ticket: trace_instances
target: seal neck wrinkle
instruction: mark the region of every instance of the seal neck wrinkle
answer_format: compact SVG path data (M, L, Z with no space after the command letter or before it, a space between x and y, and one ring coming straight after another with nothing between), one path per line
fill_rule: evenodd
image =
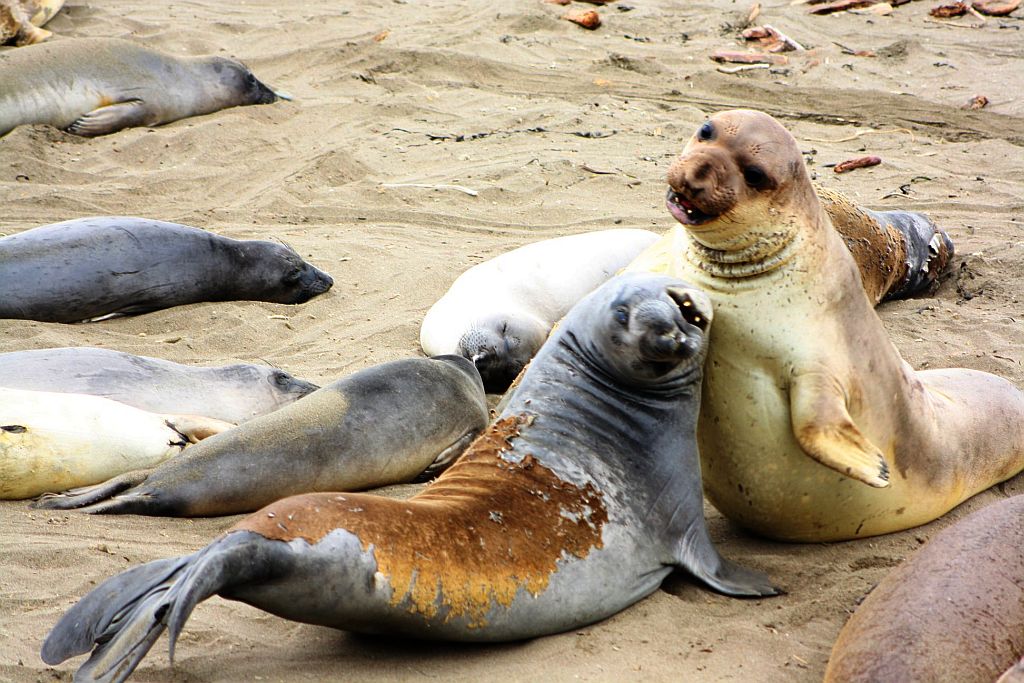
M691 238L685 256L692 266L714 277L726 279L751 278L775 272L787 265L794 259L798 251L797 244L803 237L799 231L799 222L795 216L780 213L772 217L772 222L753 231L747 230L742 233L726 234L733 231L712 232L708 230L687 230Z

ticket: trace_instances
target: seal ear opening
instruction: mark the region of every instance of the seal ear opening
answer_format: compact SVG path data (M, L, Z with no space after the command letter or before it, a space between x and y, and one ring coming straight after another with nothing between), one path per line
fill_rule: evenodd
M669 297L678 305L682 317L690 324L695 326L703 332L707 332L713 317L712 308L710 300L704 293L696 289L673 286L669 286L666 291Z

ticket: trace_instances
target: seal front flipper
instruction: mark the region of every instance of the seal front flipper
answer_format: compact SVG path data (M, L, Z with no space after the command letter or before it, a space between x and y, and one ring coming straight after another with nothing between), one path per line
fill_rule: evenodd
M845 393L835 378L823 370L794 372L790 385L790 399L791 419L794 436L805 453L822 464L850 477L877 488L889 486L889 472L888 465L879 449L860 432L846 408Z
M442 451L427 468L413 479L411 483L421 483L433 479L446 470L466 449L476 438L480 433L480 429L472 429L467 432L450 446Z
M100 107L83 115L66 128L66 132L86 137L91 137L109 134L130 127L146 126L150 113L142 100L134 99L123 102Z
M747 568L721 557L713 545L704 523L691 525L680 542L677 552L677 565L712 588L724 594L736 597L763 597L784 594L783 590L773 585L769 576L765 573Z
M181 434L189 443L194 444L206 438L233 428L238 425L222 420L196 415L165 415L167 426Z
M47 493L31 503L29 507L35 509L54 509L67 510L81 508L110 498L126 490L142 484L156 468L132 471L95 485L75 488L62 493Z

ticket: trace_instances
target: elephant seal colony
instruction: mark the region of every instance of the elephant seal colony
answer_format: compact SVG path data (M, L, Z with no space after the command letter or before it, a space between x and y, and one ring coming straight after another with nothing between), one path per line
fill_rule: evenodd
M179 453L190 444L234 426L228 423L200 416L179 416L154 414L97 396L30 391L0 388L0 499L21 499L99 482L133 469L151 467Z
M0 386L28 390L86 394L105 397L150 412L201 415L237 424L283 407L316 390L317 386L273 367L242 363L216 367L198 367L106 349L89 347L72 347L20 351L0 354Z
M334 284L331 277L303 260L295 251L285 245L263 240L236 240L184 225L133 217L99 217L79 219L38 227L0 239L0 317L66 323L85 321L110 315L129 315L198 302L245 300L298 304L327 291Z
M472 267L457 278L445 295L432 306L424 317L420 332L420 344L426 355L459 354L472 360L480 372L488 393L502 393L543 344L552 327L580 299L607 280L658 239L658 234L646 230L628 229L611 229L545 240L520 247Z
M166 54L128 41L111 38L67 39L0 53L0 137L22 124L48 124L74 134L89 137L110 134L128 127L154 126L235 106L272 103L287 96L276 93L260 81L241 63L220 56L182 57Z
M11 43L16 46L23 46L41 42L52 36L51 32L42 28L63 6L65 0L0 0L0 46Z
M50 665L93 650L76 675L83 680L120 681L129 676L164 629L169 627L170 651L196 604L215 594L242 601L288 619L357 631L472 641L516 640L571 629L608 617L652 592L675 567L683 567L714 589L733 595L763 596L778 593L765 576L723 560L712 545L704 521L695 432L710 307L705 294L674 278L636 274L612 279L573 308L527 370L513 402L456 463L424 491L408 500L344 493L310 494L282 500L248 517L194 555L155 561L106 580L64 615L45 640L41 658Z
M715 339L709 351L698 433L706 493L715 506L734 521L767 537L795 541L824 541L865 537L912 527L937 518L967 498L1024 469L1024 395L1008 381L986 373L960 369L913 372L889 340L863 288L857 265L816 197L795 139L776 121L764 113L742 110L718 113L702 125L669 171L668 209L684 228L677 227L630 265L630 270L668 272L704 289L715 303Z
M460 356L443 356L431 359L411 358L371 367L334 382L285 407L193 446L186 455L154 469L129 472L100 485L42 498L34 507L64 509L80 508L88 513L178 516L211 516L250 512L289 495L322 491L349 491L407 482L443 471L488 424L488 411L481 381L473 363Z
M1021 674L1017 666L1024 647L1024 496L1018 495L979 510L942 531L886 577L867 596L843 628L833 648L825 676L826 683L866 683L876 681L928 681L936 683L989 683L1004 674L1006 682Z

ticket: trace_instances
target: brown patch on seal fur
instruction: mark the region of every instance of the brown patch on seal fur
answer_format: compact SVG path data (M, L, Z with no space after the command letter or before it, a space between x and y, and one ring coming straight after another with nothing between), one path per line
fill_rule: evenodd
M585 558L592 548L603 548L602 529L608 518L600 493L589 484L582 488L563 480L527 453L517 462L506 461L501 454L510 450L521 426L530 424L533 420L521 415L500 419L481 435L455 464L420 494L406 501L361 494L311 494L287 498L261 510L234 526L231 530L249 530L273 540L289 541L300 538L314 544L332 531L343 528L357 536L364 550L372 550L380 573L388 579L393 590L390 603L430 619L440 616L446 621L465 616L472 627L486 626L486 614L494 604L509 608L520 587L536 596L546 588L559 559Z
M878 304L886 294L907 279L907 252L902 232L890 225L882 225L844 195L814 183L814 188L833 225L843 238L858 265L864 289L873 304Z

